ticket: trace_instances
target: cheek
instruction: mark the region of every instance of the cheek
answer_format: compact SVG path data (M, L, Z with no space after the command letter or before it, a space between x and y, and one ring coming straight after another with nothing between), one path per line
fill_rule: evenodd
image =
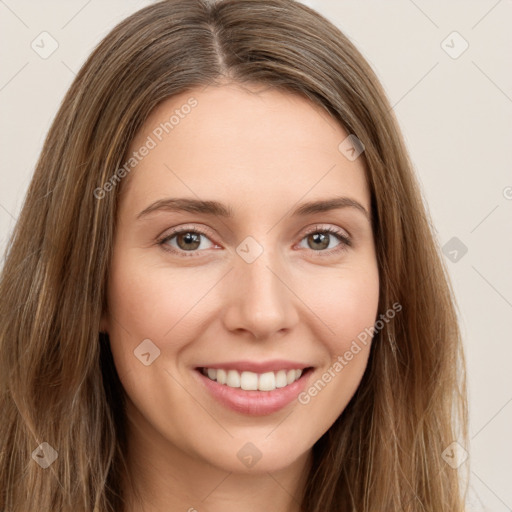
M208 301L206 295L218 280L218 276L199 269L171 269L143 260L135 253L131 257L128 250L128 255L113 261L112 270L109 277L108 300L110 316L109 331L112 352L120 375L134 369L140 373L140 363L134 356L134 352L144 340L150 339L161 352L162 357L155 359L154 367L177 360L183 350L196 338L200 336L199 324L203 316L209 319L210 311L206 312L205 305Z
M367 365L372 339L372 328L374 327L378 311L379 289L379 277L376 265L369 265L358 271L354 268L341 274L335 279L331 278L329 287L323 287L327 291L313 295L311 305L322 321L329 329L321 329L325 334L321 337L322 343L328 353L330 359L323 367L318 369L305 390L297 399L312 418L316 418L314 436L321 436L343 411L358 387Z
M342 269L340 272L327 274L324 278L309 279L315 283L314 293L309 292L308 299L308 304L324 326L327 326L321 331L328 334L322 336L322 340L332 357L342 354L350 347L352 340L367 329L374 325L377 316L379 297L379 278L378 269L375 262L371 262L367 265Z
M338 299L335 318L333 318L336 334L336 353L346 350L347 342L355 338L362 332L374 324L377 315L379 295L379 287L378 276L374 275L373 277L367 276L358 280L353 280L344 284L343 289L338 291Z
M114 260L109 278L108 294L109 314L109 334L112 352L120 375L128 372L135 368L139 370L140 363L134 356L134 352L144 340L151 340L159 350L163 350L162 340L183 315L183 285L175 275L166 275L162 269L153 269L145 265L141 265L136 258L125 257L121 260Z

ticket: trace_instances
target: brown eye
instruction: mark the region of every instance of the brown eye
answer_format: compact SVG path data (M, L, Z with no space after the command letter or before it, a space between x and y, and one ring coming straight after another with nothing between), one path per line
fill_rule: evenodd
M175 231L157 242L164 250L182 255L187 252L188 252L190 256L199 255L205 249L213 248L215 245L206 234L196 229L181 229L183 230Z
M309 247L313 249L318 249L322 250L328 248L330 240L330 235L328 234L317 232L319 233L314 233L307 236L308 242Z
M183 232L175 236L176 238L178 247L183 250L194 250L198 248L201 242L200 238L203 235L193 232Z
M333 253L343 251L352 245L349 237L343 232L331 227L323 228L317 226L316 229L306 234L302 240L305 240L306 246L302 245L300 246L311 250L319 255L329 255ZM338 244L332 244L333 241L338 241Z

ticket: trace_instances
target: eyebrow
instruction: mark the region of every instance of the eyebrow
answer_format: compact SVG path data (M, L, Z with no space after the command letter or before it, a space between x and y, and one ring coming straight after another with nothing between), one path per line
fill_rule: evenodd
M226 218L234 218L234 212L231 207L217 201L182 198L165 198L156 201L150 205L137 215L137 220L156 211L163 211L176 212L183 211L193 213L199 213ZM327 199L314 201L303 203L292 212L291 217L304 216L317 213L327 212L333 210L347 208L353 208L365 215L368 221L372 221L370 215L361 203L349 197L334 197Z

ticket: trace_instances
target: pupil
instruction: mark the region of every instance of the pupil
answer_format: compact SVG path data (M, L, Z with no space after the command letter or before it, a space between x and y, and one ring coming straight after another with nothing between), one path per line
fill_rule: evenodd
M178 245L185 250L189 250L196 249L199 247L200 243L200 238L198 234L188 232L186 233L178 236L178 242L183 239L185 243L186 244L194 244L193 248L189 246L188 247L181 247L181 244Z
M321 244L321 248L325 248L328 247L328 236L322 233L316 233L312 235L313 240L315 244L319 243Z

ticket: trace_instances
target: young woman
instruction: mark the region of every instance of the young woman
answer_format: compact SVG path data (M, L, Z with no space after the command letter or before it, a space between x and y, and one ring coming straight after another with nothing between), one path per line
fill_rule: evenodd
M291 0L165 0L135 13L111 31L80 70L52 124L9 247L0 283L0 442L0 511L160 512L165 511L405 511L454 512L463 510L463 490L454 464L447 463L446 450L466 439L464 364L453 294L402 137L382 87L362 56L339 30L313 10Z

